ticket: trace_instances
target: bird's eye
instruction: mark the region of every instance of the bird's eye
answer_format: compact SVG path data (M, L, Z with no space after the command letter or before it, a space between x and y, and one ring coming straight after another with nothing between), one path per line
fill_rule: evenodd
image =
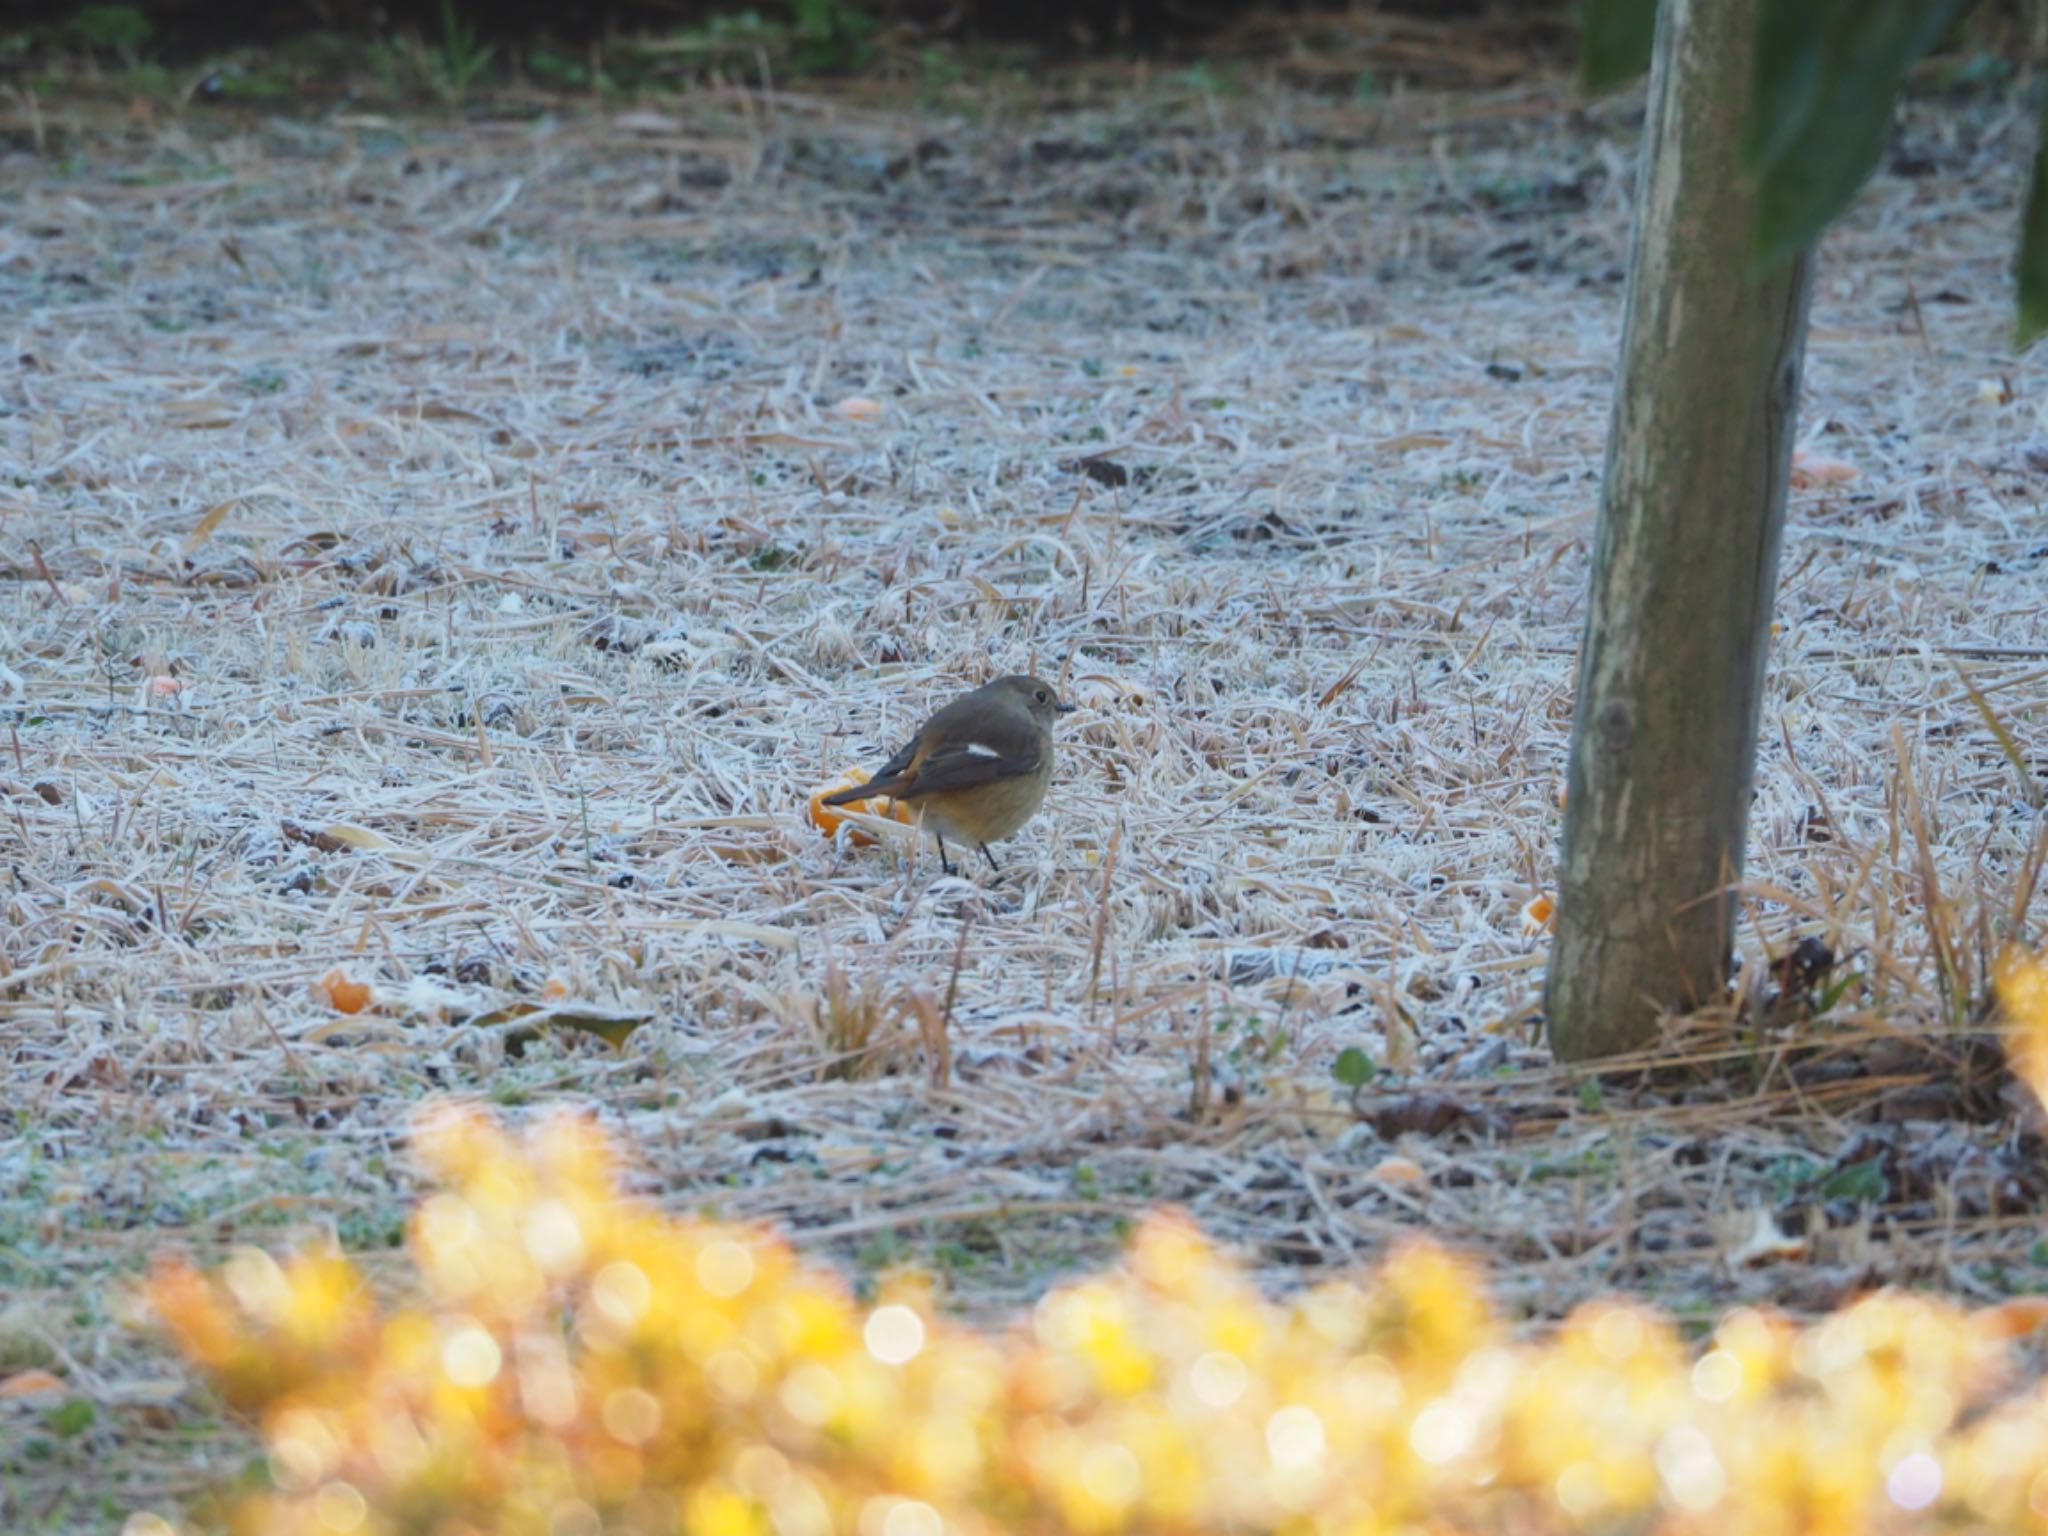
M1038 689L1035 695L1037 701L1041 703L1047 703L1049 698L1047 691L1043 689Z

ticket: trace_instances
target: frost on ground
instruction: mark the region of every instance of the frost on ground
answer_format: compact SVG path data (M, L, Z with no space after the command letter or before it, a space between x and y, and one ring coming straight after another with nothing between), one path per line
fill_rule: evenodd
M1071 83L1066 107L991 92L919 109L863 95L721 93L521 121L50 117L41 157L10 118L0 241L0 1072L0 1366L42 1364L98 1406L83 1432L0 1472L33 1514L91 1459L117 1503L191 1487L190 1395L159 1347L122 1326L120 1281L167 1242L202 1253L324 1229L370 1254L402 1235L408 1114L433 1094L586 1104L631 1144L647 1187L673 1206L776 1221L859 1274L920 1262L959 1309L1000 1316L1069 1267L1106 1258L1137 1211L1178 1202L1283 1284L1421 1229L1484 1253L1508 1302L1539 1315L1615 1287L1698 1308L1750 1296L1810 1308L1882 1279L1984 1294L2041 1284L2047 1170L1977 1036L1983 970L2016 923L2040 821L2018 772L2048 758L2042 370L2010 355L2008 266L2029 132L2017 98L1926 105L1822 262L1753 826L1744 1022L1702 1028L1692 1071L1600 1086L1552 1070L1534 1024L1545 941L1523 914L1550 883L1579 609L1622 294L1632 121L1621 105L1580 112L1565 82L1339 101L1277 81L1244 98L1109 78ZM1052 808L1004 848L1005 875L945 880L905 842L829 843L802 819L810 790L878 757L955 690L1030 667L1072 696ZM1812 936L1834 951L1818 1021L1767 1009L1766 959Z

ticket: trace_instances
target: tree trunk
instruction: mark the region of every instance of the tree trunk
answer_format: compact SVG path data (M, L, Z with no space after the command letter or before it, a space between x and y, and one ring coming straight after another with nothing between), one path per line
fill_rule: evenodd
M1715 1002L1726 995L1734 913L1733 887L1741 875L1809 292L1812 252L1760 276L1750 266L1755 200L1741 164L1760 0L1664 0L1658 22L1639 175L1624 328L1579 669L1560 875L1558 927L1547 979L1546 1011L1554 1051L1576 1061L1646 1044L1662 1011Z

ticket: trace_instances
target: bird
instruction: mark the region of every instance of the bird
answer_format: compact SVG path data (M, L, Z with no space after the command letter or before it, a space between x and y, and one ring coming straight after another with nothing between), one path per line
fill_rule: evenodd
M993 870L1002 870L987 846L1016 832L1037 812L1045 800L1053 769L1055 717L1073 710L1043 678L1020 674L1002 677L958 697L938 710L868 781L825 796L823 805L843 805L884 795L907 805L936 840L944 873L957 873L946 855L945 838L977 846Z

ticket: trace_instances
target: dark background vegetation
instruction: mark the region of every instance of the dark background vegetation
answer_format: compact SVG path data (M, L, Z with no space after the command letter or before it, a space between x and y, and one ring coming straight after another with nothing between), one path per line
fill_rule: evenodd
M1020 44L1061 52L1119 49L1169 54L1199 50L1219 28L1250 13L1272 16L1312 9L1326 15L1346 7L1252 0L757 0L627 0L577 7L546 0L290 0L263 6L209 0L148 0L79 4L77 0L17 0L0 23L0 70L31 53L66 48L124 51L176 65L231 46L271 46L316 36L358 42L411 35L431 43L458 28L488 45L519 46L543 42L577 49L609 37L697 33L709 41L742 41L757 33L850 39L892 34L931 40ZM1530 21L1558 27L1572 19L1574 0L1365 0L1348 9L1417 19ZM841 62L851 69L864 62L856 47Z
M1583 0L621 0L573 7L551 0L287 0L265 5L198 0L15 0L0 4L0 89L31 89L44 100L81 92L122 101L317 111L357 103L517 110L521 98L685 89L698 82L848 76L926 87L1110 61L1159 61L1227 71L1288 59L1327 86L1342 74L1331 50L1355 60L1358 88L1372 94L1394 83L1502 82L1533 69L1572 69L1578 61ZM2048 45L2048 0L1981 0L1940 49L1933 88L2003 88L2020 62Z

